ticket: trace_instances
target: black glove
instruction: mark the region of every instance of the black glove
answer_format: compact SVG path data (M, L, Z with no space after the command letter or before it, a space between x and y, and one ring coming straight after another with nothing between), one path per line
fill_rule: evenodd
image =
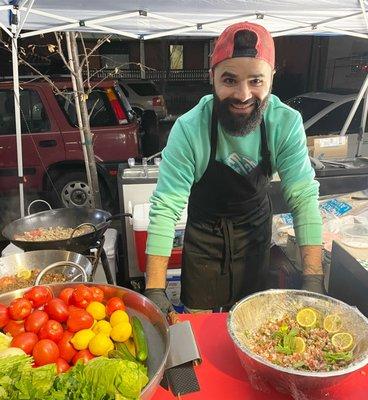
M146 289L143 294L160 308L161 311L166 315L167 315L174 310L173 306L169 300L166 295L165 289L155 288L149 288L151 289Z
M320 274L305 274L307 275L303 275L302 288L302 290L305 290L321 294L325 294L324 283L324 275Z

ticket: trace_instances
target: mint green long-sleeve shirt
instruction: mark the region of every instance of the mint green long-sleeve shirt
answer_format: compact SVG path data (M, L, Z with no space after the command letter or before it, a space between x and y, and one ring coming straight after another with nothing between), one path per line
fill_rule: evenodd
M151 204L146 253L153 255L169 256L171 252L176 224L187 202L192 185L200 180L208 165L210 154L210 130L213 96L208 94L191 110L177 119L170 133L167 145L162 153L157 186L150 200ZM268 145L271 156L272 171L280 176L283 195L292 213L297 241L299 245L320 245L322 241L322 221L318 206L319 184L314 178L314 172L309 160L304 129L300 114L280 101L278 97L271 95L264 116ZM260 127L246 136L236 137L225 132L219 123L216 160L228 165L241 174L245 175L261 161L261 140Z

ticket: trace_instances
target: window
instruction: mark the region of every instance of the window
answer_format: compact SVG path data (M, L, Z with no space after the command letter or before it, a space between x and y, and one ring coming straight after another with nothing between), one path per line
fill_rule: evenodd
M159 95L158 89L156 87L153 83L149 82L143 82L141 83L128 83L127 85L136 93L140 96L155 96Z
M331 111L307 129L307 135L329 134L338 133L340 132L353 105L354 101L349 101L337 107ZM358 133L361 122L362 110L363 104L361 102L348 128L347 133Z
M90 127L110 126L117 125L118 123L115 115L105 91L97 89L90 93L86 102L88 112L90 115ZM73 126L78 126L78 123L75 109L74 98L74 92L63 92L64 96L57 95L58 102L70 124Z
M21 118L21 125L22 133L35 133L46 132L50 130L50 122L41 100L37 92L32 90L25 89L20 92ZM14 92L11 90L0 90L0 135L15 134L14 96Z
M170 69L174 70L179 69L183 69L183 45L170 45Z
M328 106L332 104L332 102L324 100L306 97L300 96L302 97L297 97L286 102L289 106L295 109L301 113L304 122L307 122L310 118L314 116Z

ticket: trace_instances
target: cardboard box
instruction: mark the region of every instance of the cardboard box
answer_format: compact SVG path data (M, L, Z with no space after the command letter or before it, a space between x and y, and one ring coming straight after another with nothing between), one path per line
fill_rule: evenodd
M332 135L328 135L322 136L313 136L307 137L307 143L309 154L310 156L320 158L326 159L343 158L347 157L348 151L348 140L347 136Z

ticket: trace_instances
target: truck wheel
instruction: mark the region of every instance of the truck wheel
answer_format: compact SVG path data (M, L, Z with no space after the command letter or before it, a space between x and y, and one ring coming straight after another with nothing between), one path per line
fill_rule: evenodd
M90 188L88 185L85 173L80 171L71 172L67 171L66 173L58 176L54 181L55 188L52 191L51 200L54 205L65 207L92 207L92 196ZM108 191L104 184L100 182L101 199L104 205L108 196Z

